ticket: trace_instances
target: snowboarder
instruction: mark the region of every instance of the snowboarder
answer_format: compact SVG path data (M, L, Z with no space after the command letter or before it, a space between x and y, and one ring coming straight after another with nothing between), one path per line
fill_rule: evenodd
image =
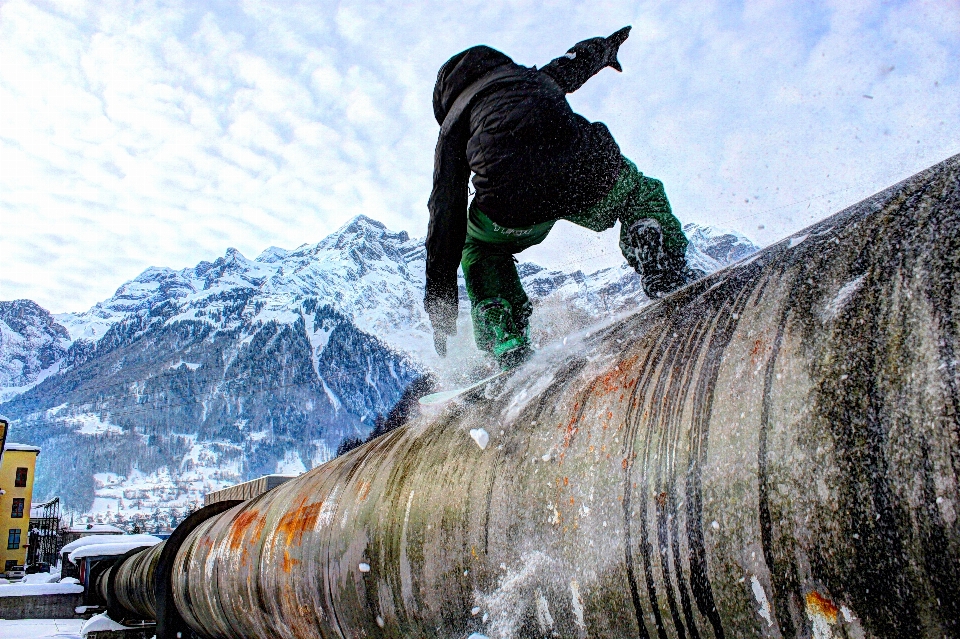
M605 67L622 70L617 57L619 46L628 38L629 26L611 35L584 40L539 70L515 64L508 56L487 46L475 46L450 58L439 70L433 96L434 113L441 128L435 154L434 183L429 203L430 219L427 240L425 308L431 320L437 353L445 356L447 335L455 334L458 309L457 267L462 265L478 348L491 353L505 370L524 360L531 353L527 328L532 309L517 272L513 255L543 241L557 220L564 219L595 231L607 230L621 221L620 248L628 263L640 274L646 295L657 299L703 275L687 266L685 255L687 241L666 197L662 182L645 176L623 155L604 123L592 123L572 111L565 97ZM472 172L475 195L468 209L467 183Z

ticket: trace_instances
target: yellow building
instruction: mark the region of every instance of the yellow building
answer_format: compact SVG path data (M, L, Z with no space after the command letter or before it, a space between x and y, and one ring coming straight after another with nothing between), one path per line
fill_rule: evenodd
M16 565L24 565L27 550L29 522L36 463L40 448L23 444L7 443L3 446L2 460L0 460L0 571L5 571Z

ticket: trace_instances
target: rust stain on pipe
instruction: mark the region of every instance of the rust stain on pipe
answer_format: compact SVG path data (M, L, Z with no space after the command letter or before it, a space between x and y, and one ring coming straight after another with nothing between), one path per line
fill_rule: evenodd
M837 620L839 609L831 600L816 591L810 591L806 596L806 610L808 615L812 617L817 616L824 618L829 624L835 624Z
M283 542L287 547L292 544L301 545L305 533L313 529L320 514L323 502L308 503L308 497L303 497L293 509L283 514L277 528L277 534L283 537ZM299 564L298 560L291 558L288 551L284 550L283 557L282 570L289 573L293 567Z

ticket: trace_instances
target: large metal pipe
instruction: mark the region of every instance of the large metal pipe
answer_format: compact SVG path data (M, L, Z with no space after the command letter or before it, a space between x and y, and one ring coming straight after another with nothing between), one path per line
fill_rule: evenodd
M192 635L173 605L171 587L171 570L174 558L181 544L198 525L209 518L214 517L242 502L235 500L226 500L206 506L192 513L179 525L168 539L154 545L134 548L115 560L108 568L98 575L94 583L95 599L98 604L107 606L108 616L117 621L156 621L156 635L161 639L179 639Z
M110 574L115 565L99 574L93 582L92 587L95 592L99 602L105 606L109 600L109 589L108 585ZM137 587L140 588L142 584L138 584Z
M155 575L158 562L166 542L160 542L127 558L110 569L113 576L108 576L108 586L117 607L124 611L127 619L156 620L156 610ZM147 583L149 587L142 587Z
M956 156L724 271L563 348L547 348L487 397L454 403L195 527L175 554L171 575L173 603L188 625L206 638L464 637L475 631L491 637L960 637L960 524L957 519L960 460L960 184L960 156ZM491 440L482 451L469 434L482 427Z
M90 601L107 607L110 617L118 621L127 620L152 620L156 618L156 610L154 588L156 563L163 546L163 542L157 545L132 548L122 555L114 558L111 563L107 561L91 580L91 588L94 595Z

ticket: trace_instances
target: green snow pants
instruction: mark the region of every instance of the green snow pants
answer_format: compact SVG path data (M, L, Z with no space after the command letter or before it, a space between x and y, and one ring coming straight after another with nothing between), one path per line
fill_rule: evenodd
M498 344L506 335L525 340L532 307L521 284L513 255L541 243L555 224L556 220L521 228L506 228L491 220L475 206L471 206L468 215L467 237L462 254L461 263L468 296L471 302L475 340L479 349L496 354ZM623 229L640 218L653 218L661 225L666 250L683 254L687 243L679 221L673 215L661 181L643 175L632 162L624 158L624 166L616 183L605 198L582 213L563 218L573 223L597 232L612 228L619 219ZM507 326L503 326L504 312L492 314L485 312L491 300L499 300L506 313Z

